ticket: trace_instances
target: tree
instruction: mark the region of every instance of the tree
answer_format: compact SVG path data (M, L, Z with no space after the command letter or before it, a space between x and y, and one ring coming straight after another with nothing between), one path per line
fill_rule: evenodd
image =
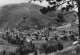
M70 37L71 40L74 40L75 38L74 34L73 33Z
M48 38L46 36L45 40L48 41Z
M45 53L46 50L48 46L47 44L42 44L40 48L40 51Z
M57 2L61 2L63 0L56 0Z
M5 55L6 51L4 50L0 52L0 55Z
M60 43L58 43L57 46L58 46L58 50L63 50L63 45Z
M38 55L37 50L36 48L34 51L34 55Z
M57 15L58 19L56 19L58 23L59 22L64 22L63 13L62 15L61 13Z
M76 53L79 54L80 54L80 46L77 46L75 49Z
M48 47L45 52L47 54L52 53L57 51L57 48L55 46L52 45L48 46Z
M20 55L26 55L30 53L33 53L35 50L35 45L32 43L27 43L27 44L19 46L19 47L16 51L17 54Z
M44 7L41 9L40 10L41 13L46 14L48 11L48 9Z
M52 2L51 0L46 0L49 4L49 5L53 5L50 7L49 6L46 8L47 7L42 7L44 8L40 9L41 13L45 14L49 12L49 11L53 11L58 10L56 9L66 3L69 4L65 7L62 7L61 10L62 12L63 10L68 11L73 10L75 5L79 5L78 4L74 4L74 2L73 1L77 2L76 1L78 0L71 0L68 1L64 0L66 1L62 0L57 0ZM63 3L61 3L59 2L63 1ZM57 2L58 2L58 3L57 4ZM71 2L71 3L70 4L70 2ZM49 9L48 10L48 8L49 8Z

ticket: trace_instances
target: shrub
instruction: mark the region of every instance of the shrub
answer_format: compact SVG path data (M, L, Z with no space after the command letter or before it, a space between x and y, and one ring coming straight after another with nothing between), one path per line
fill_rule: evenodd
M47 44L42 44L40 48L41 53L42 52L45 52L48 46Z
M35 45L33 44L29 45L27 44L25 45L21 45L16 51L17 54L22 55L28 54L34 52L35 50Z
M58 43L57 46L58 46L58 50L63 50L63 45L60 43Z
M80 54L80 46L78 46L75 50L77 54Z
M57 50L57 48L55 46L51 45L46 49L45 53L48 54L54 52L58 51Z
M63 16L64 18L63 14L59 14L57 15L58 19L56 19L58 23L59 22L64 22L64 20Z
M6 51L4 50L0 52L0 55L5 55Z

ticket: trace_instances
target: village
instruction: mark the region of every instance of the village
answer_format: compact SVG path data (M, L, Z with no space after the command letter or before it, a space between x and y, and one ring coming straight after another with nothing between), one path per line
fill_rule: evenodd
M39 55L39 54L43 54L44 52L45 54L50 54L54 52L54 53L57 52L57 50L62 51L64 52L63 49L65 49L71 46L79 46L80 43L80 37L79 37L79 34L78 31L76 32L74 31L74 29L73 30L70 30L68 31L65 29L65 30L58 30L59 29L59 27L49 27L50 28L42 29L42 30L37 30L33 27L30 28L30 31L31 31L31 29L35 29L37 31L34 31L34 32L29 32L29 29L28 32L27 31L21 32L16 29L10 30L10 29L4 29L4 31L0 33L0 35L1 37L0 38L8 42L9 44L15 45L15 46L19 46L17 48L14 48L16 50L17 48L21 48L21 46L26 46L26 47L22 47L24 49L25 48L26 50L23 50L24 53L26 54L29 54L29 53L34 53L34 55L36 54ZM24 51L26 51L27 50L27 51L30 51L30 52L26 53ZM33 43L31 45L29 45L30 43ZM21 53L19 52L20 55ZM64 28L62 27L62 29ZM32 46L31 48L30 46ZM26 48L27 46L28 48ZM37 52L35 53L35 51ZM29 49L29 50L26 49ZM10 51L10 50L7 50ZM14 51L14 50L11 50ZM66 45L66 44L68 44ZM30 49L32 49L30 50ZM61 28L61 27L60 28ZM28 44L29 43L29 44ZM29 45L29 46L28 45ZM45 47L44 47L45 46ZM36 50L35 50L36 49ZM2 50L3 51L3 50ZM68 51L68 50L67 50ZM22 53L23 54L23 53Z

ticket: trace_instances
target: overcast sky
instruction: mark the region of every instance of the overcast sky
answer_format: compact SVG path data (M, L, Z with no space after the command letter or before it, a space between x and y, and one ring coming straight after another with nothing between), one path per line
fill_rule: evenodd
M24 0L0 0L0 6L7 4L16 3L22 3L27 1Z
M7 4L16 3L21 3L29 1L27 0L0 0L0 6ZM37 1L38 2L34 2L32 3L38 4L42 6L47 6L48 4L48 3L44 1L41 3Z
M6 4L19 3L24 3L25 1L25 3L29 0L0 0L0 6L6 5ZM37 4L41 6L48 6L49 5L45 0L41 3L37 1L35 2L31 2ZM68 4L64 3L66 4L63 4L63 8L64 7ZM77 11L78 13L78 9L74 9ZM59 8L60 10L60 7Z

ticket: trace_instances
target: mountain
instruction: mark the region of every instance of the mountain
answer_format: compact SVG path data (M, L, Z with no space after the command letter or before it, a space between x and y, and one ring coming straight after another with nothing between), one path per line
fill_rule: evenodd
M62 25L64 23L69 23L78 18L75 17L75 14L77 16L76 12L70 12L62 11L64 18L65 22L59 22L55 19L58 19L57 15L62 12L58 10L56 11L49 12L46 14L42 14L40 11L40 9L44 8L42 7L41 6L29 3L21 3L19 4L8 4L4 6L3 5L0 9L0 29L5 28L3 27L7 27L13 29L14 28L18 28L19 26L25 29L30 26L46 27L50 26L54 25L52 26L58 25Z

